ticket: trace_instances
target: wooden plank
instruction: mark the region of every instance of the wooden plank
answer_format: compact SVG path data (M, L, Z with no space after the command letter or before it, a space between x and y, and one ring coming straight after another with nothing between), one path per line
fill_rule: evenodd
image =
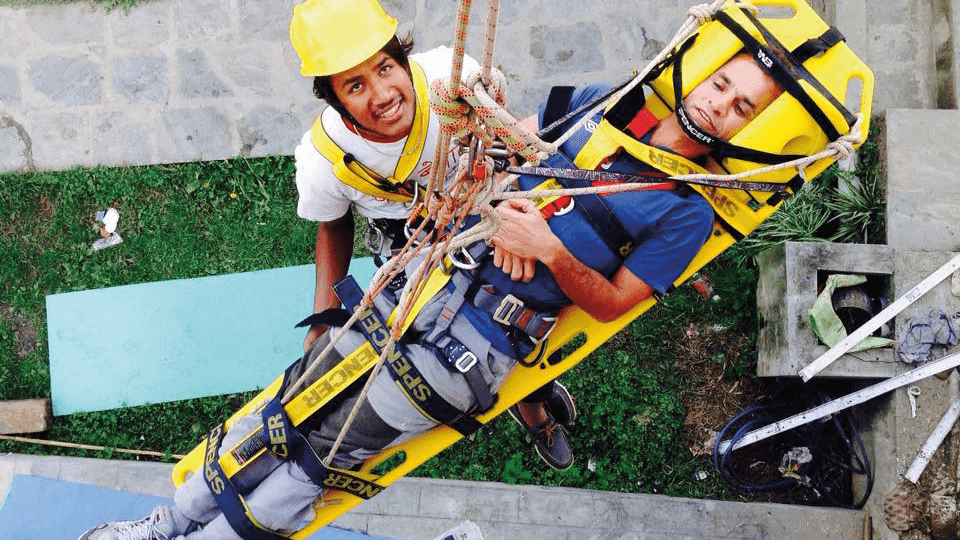
M17 400L0 402L0 434L15 434L44 432L49 430L51 421L51 403L49 399L33 399L29 400Z

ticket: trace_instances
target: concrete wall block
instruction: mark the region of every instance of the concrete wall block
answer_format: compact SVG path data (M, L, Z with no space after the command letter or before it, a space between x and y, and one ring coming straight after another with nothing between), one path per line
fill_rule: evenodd
M22 54L27 49L24 45L27 39L20 32L23 26L19 19L20 10L4 9L0 11L0 59L7 60L11 60Z
M838 27L846 38L846 42L859 57L866 60L868 51L867 44L868 29L867 24L867 0L832 0L831 5L826 8L827 13L832 13L832 18L825 19L827 23Z
M105 42L105 19L103 11L97 9L95 5L85 2L54 4L32 7L26 11L26 23L33 32L37 36L45 43L55 45L73 45Z
M760 276L757 293L761 324L758 336L758 363L757 372L759 376L796 376L797 372L828 350L818 339L809 327L808 312L819 293L819 273L850 273L880 275L894 275L894 250L888 246L880 245L788 242L765 251L759 258ZM902 367L895 363L892 349L873 349L843 356L824 370L821 376L866 378L892 376Z
M28 64L29 77L34 88L50 99L62 105L93 105L99 103L103 97L102 81L103 77L101 64L92 60L86 56L63 56L55 55L41 58Z
M960 221L943 217L960 215L960 184L957 180L955 152L950 150L957 148L955 130L960 118L960 110L922 110L888 109L883 118L885 133L882 149L887 177L887 243L894 247L919 251L954 251L960 244ZM924 235L918 235L916 231L923 231Z
M536 63L534 75L538 77L546 77L560 73L576 73L601 71L605 69L604 47L601 29L596 23L576 22L578 23L549 27L540 25L531 28L531 37L529 54Z
M167 110L163 112L156 132L159 162L166 163L200 160L211 160L232 157L236 151L230 134L234 131L226 115L215 107L202 107L202 108Z
M238 90L244 90L256 97L250 101L257 101L257 98L269 98L282 90L283 84L275 80L274 73L284 69L276 67L283 64L284 60L277 47L248 46L225 51L215 52L214 61L221 69L229 83Z
M166 102L169 98L170 91L169 72L166 55L160 54L150 54L134 53L121 56L114 61L112 82L114 90L130 102Z
M5 107L10 107L19 105L21 97L20 86L20 80L17 67L13 65L0 65L0 103Z
M83 113L54 111L29 114L30 122L25 126L34 144L32 151L35 166L40 170L64 170L77 165L88 166L96 165L93 149L88 141L92 140L93 134L91 119Z
M31 149L28 141L24 140L16 126L4 122L4 118L0 117L0 163L4 164L6 170L21 171L27 171L32 165L29 155Z
M233 90L223 82L209 64L205 51L201 49L179 49L176 53L176 62L179 82L178 97L189 100L203 98L216 98L233 96Z
M96 163L111 166L128 166L146 165L152 163L152 140L151 135L152 129L149 124L150 115L144 114L136 114L132 110L129 114L125 112L109 112L96 118L93 131L93 144Z
M289 39L289 27L294 3L290 0L277 0L270 2L264 2L260 0L238 0L239 37L241 41L256 40L264 40L277 41Z
M260 157L287 153L298 144L301 136L306 130L305 120L297 117L289 111L267 106L258 106L241 119L237 128L241 143L241 154L248 157Z
M874 27L875 32L871 39L871 50L878 52L883 51L884 63L916 63L920 60L927 42L921 42L921 36L902 25Z
M379 3L388 14L398 19L398 23L402 24L406 22L412 23L416 19L417 11L417 2L408 0L384 0Z
M643 69L666 45L672 38L679 23L672 19L667 24L666 17L656 16L640 20L630 17L628 12L622 12L611 18L605 42L606 47L605 56L610 60L607 69L621 71L625 78L631 69ZM612 83L617 81L608 81Z
M935 88L930 79L919 70L900 65L893 69L882 69L872 66L875 75L874 110L879 113L892 107L901 107L913 109L927 109L935 106Z
M222 0L179 0L174 4L175 24L175 35L178 40L207 39L213 39L226 40L233 36L233 29L230 23L230 3Z
M112 33L113 42L117 45L124 48L145 49L165 43L171 38L173 25L171 3L164 1L152 1L137 5L137 9L128 10L114 9L108 16Z

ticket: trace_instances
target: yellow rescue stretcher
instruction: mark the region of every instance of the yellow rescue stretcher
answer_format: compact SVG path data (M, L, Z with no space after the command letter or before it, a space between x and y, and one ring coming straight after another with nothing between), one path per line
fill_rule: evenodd
M788 89L731 140L732 144L773 154L810 156L824 149L832 140L851 133L857 112L862 116L861 133L868 132L874 81L872 72L803 0L753 0L748 3L760 9L756 17L739 2L728 1L722 12L674 51L673 60L648 84L653 93L646 98L646 105L659 119L672 112L676 100L675 83L681 81L683 96L735 54L745 49L759 61L787 65L795 87ZM485 424L535 389L560 376L657 302L651 297L617 320L602 325L574 306L564 309L551 333L526 360L530 367L519 365L501 388L496 406L476 419ZM384 451L364 463L359 471L352 471L354 478L331 477L326 486L332 491L324 499L341 501L317 508L315 519L291 538L303 539L409 472L461 438L462 434L442 424L422 436ZM783 201L784 194L725 188L693 186L712 203L716 216L713 232L691 263L674 283L676 287L771 215ZM377 359L377 355L368 342L285 407L291 423L297 424L320 402L328 399L360 377ZM691 172L682 163L661 159L604 119L575 161L579 168L594 169L602 159L622 147L640 159L657 162L658 168L672 174ZM792 168L764 173L749 180L786 184L792 193L836 160L829 156L806 166L806 178ZM175 466L172 479L179 486L191 472L205 471L205 444L200 444ZM739 173L763 166L740 156L707 161L706 170L720 174ZM275 396L282 381L281 376L227 421L225 427ZM586 340L556 364L538 361L581 334ZM241 467L225 452L219 463L227 477ZM420 300L425 301L444 284L443 276L435 276ZM389 470L373 473L375 468L389 460Z

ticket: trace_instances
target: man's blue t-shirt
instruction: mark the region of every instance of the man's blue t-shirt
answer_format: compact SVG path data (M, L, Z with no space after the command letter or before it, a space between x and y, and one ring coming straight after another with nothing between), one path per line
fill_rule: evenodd
M634 248L624 260L610 250L574 204L574 211L551 217L548 222L551 229L578 260L609 279L623 265L659 293L665 293L690 262L705 241L712 228L714 212L705 198L690 189L668 190L655 189L606 194L603 198L634 242ZM528 307L541 310L557 309L571 303L545 266L538 262L532 282L515 282L488 260L478 271L481 281L492 284L502 294L512 294L525 302ZM570 164L585 143L600 118L600 113L561 146L560 158ZM652 168L623 152L607 170L631 174L651 172ZM579 88L574 94L568 108L570 112L608 89L600 84ZM521 190L531 189L545 179L537 177L521 177L519 181ZM542 123L543 106L541 104L540 118Z

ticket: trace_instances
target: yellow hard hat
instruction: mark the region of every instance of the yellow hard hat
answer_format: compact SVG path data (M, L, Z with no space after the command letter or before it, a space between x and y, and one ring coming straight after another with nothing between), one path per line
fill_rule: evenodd
M378 52L395 34L398 24L396 19L387 15L376 0L309 0L302 4L295 6L290 26L290 38L301 60L301 74L308 77L337 74L358 65Z

